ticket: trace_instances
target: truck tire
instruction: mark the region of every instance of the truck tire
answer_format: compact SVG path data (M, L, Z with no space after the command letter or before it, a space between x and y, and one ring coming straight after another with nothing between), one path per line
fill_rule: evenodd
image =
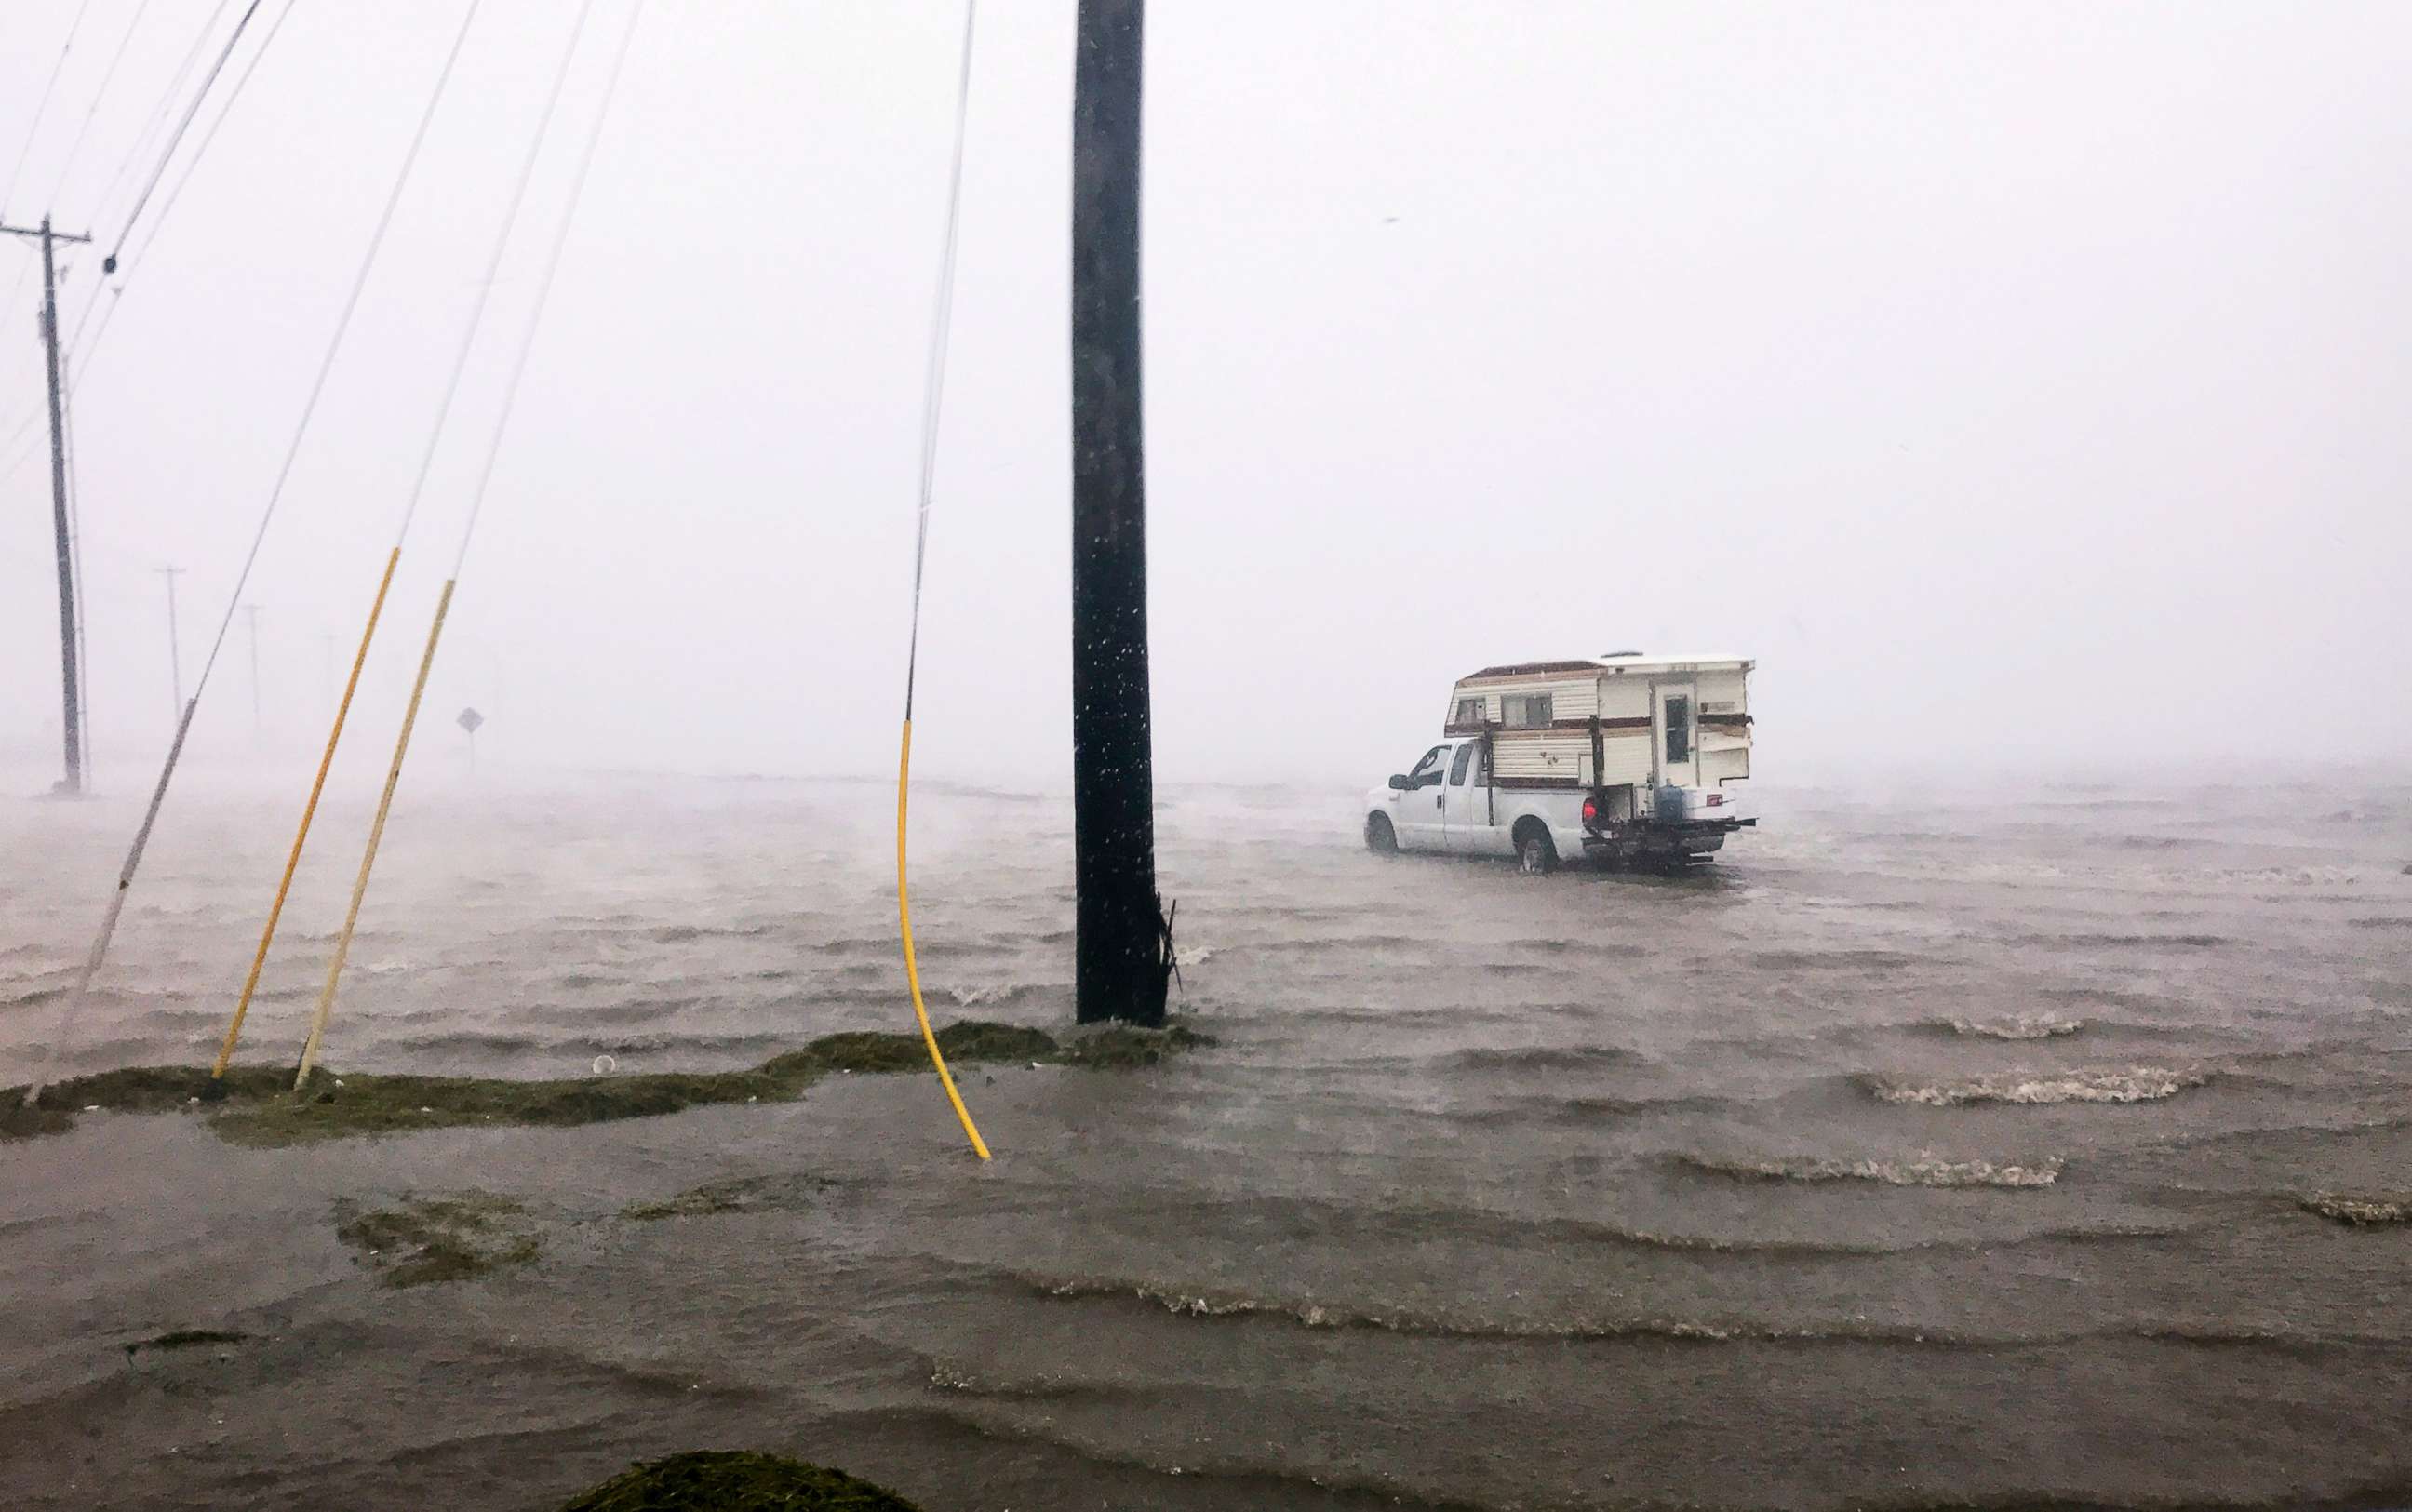
M1557 868L1558 859L1553 842L1546 826L1535 819L1528 818L1518 825L1514 832L1519 871L1528 874L1540 874L1552 872Z
M1364 828L1364 837L1368 849L1380 855L1395 855L1398 847L1393 827L1386 815L1376 813L1369 815Z

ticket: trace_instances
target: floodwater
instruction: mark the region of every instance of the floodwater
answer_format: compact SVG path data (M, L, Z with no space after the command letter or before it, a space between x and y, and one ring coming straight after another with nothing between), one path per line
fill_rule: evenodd
M975 1164L931 1078L836 1078L800 1101L566 1130L466 1130L287 1150L231 1149L186 1116L88 1115L72 1135L0 1146L0 1500L9 1507L545 1507L634 1460L696 1446L761 1447L840 1464L940 1509L2382 1505L2412 1494L2412 1224L2342 1225L2304 1204L2412 1188L2412 785L1865 794L1761 787L1764 823L1702 878L1521 877L1500 865L1368 856L1347 791L1176 789L1164 798L1162 873L1180 907L1187 1019L1219 1045L1146 1072L974 1069L963 1089L999 1158ZM406 789L327 1050L332 1066L570 1076L608 1052L624 1071L739 1066L831 1029L909 1025L894 937L885 792L875 785L636 779ZM288 800L179 798L66 1068L206 1059L243 971L291 818ZM1069 810L1055 800L933 788L917 800L917 918L934 1012L1062 1028L1070 1019ZM101 903L133 811L119 801L0 807L0 1081L24 1079ZM524 1269L407 1291L382 1288L334 1235L334 1203L471 1189L526 1202L544 1251ZM292 1058L356 859L360 815L338 808L296 896L244 1056ZM772 1178L754 1211L631 1222L621 1209L742 1176ZM128 1356L124 1345L181 1328L240 1330L243 1343Z

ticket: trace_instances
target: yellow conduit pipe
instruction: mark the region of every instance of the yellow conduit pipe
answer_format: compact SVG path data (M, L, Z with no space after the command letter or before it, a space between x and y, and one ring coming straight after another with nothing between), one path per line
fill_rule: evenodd
M954 1110L975 1152L983 1162L993 1158L963 1101L942 1055L928 1017L919 986L906 887L906 846L911 725L909 717L904 722L900 756L897 828L898 902L904 963L913 1005L927 1048Z
M398 562L399 544L390 551L313 785L270 909L256 955L239 998L212 1072L213 1081L222 1079L230 1063L310 830Z
M293 1086L298 1091L306 1081L316 1061L376 856L456 583L456 577L443 585L373 825L329 971L314 1012L309 1031Z

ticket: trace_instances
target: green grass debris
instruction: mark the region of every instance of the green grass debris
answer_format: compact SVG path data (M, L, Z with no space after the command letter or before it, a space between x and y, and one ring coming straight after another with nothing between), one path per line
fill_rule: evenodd
M915 1505L878 1486L833 1469L764 1454L735 1451L696 1451L639 1464L567 1503L561 1512L919 1512Z
M213 1344L243 1343L250 1338L249 1334L237 1330L198 1329L174 1330L124 1345L125 1352L130 1358L141 1351L168 1351Z
M358 1251L385 1285L405 1287L473 1278L535 1260L542 1246L527 1222L526 1209L514 1198L473 1190L450 1195L406 1195L393 1207L367 1208L346 1200L336 1203L336 1237Z
M318 1072L298 1094L287 1090L291 1074L275 1066L237 1067L214 1086L205 1067L137 1067L70 1079L47 1087L37 1108L22 1109L23 1086L0 1091L0 1138L25 1138L66 1132L79 1110L156 1112L198 1106L222 1138L240 1145L280 1146L334 1138L494 1124L562 1126L666 1114L699 1106L792 1100L831 1074L926 1073L931 1064L918 1032L851 1032L826 1035L747 1070L714 1073L651 1073L544 1080ZM1155 1031L1116 1026L1059 1040L1041 1030L974 1020L948 1024L935 1033L949 1065L1024 1062L1101 1069L1155 1064L1172 1054L1210 1045L1213 1038L1182 1026Z
M2348 1226L2380 1226L2412 1224L2412 1194L2395 1193L2351 1195L2319 1192L2299 1199L2299 1206L2304 1211Z
M622 1210L621 1217L635 1221L655 1221L677 1217L798 1210L806 1207L837 1183L826 1178L789 1175L746 1177L710 1182L662 1200L632 1205Z
M1213 1037L1176 1023L1157 1031L1116 1024L1077 1035L1062 1047L1057 1058L1064 1064L1088 1069L1125 1068L1156 1064L1172 1055L1213 1045Z

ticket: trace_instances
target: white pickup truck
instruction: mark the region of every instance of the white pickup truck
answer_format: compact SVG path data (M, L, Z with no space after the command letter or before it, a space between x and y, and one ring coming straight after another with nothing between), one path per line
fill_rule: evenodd
M1640 865L1669 870L1707 862L1731 832L1752 825L1727 785L1747 780L1750 733L1745 687L1752 662L1736 656L1657 657L1625 652L1603 657L1488 668L1456 683L1443 739L1408 770L1367 794L1364 841L1375 852L1421 851L1515 858L1525 872L1546 872L1574 855L1610 865Z

